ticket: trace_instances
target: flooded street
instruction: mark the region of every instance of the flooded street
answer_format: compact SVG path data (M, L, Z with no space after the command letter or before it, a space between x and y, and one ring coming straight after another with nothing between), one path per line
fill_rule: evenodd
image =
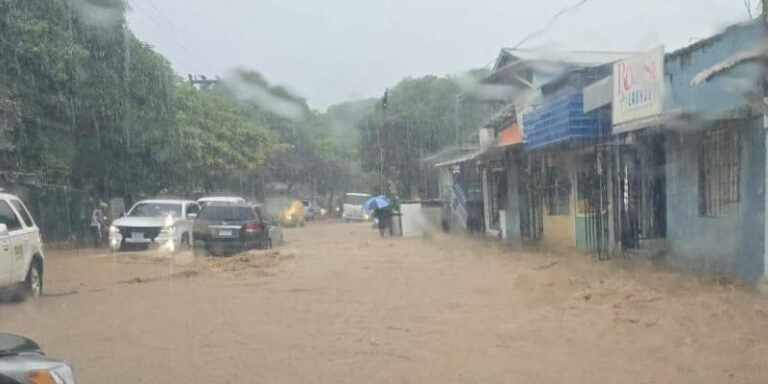
M81 383L233 383L238 382L289 383L509 383L513 382L568 383L620 382L625 383L743 383L768 381L768 301L753 289L703 283L689 277L618 262L595 262L587 257L534 254L500 250L493 244L438 235L430 240L397 238L381 240L367 224L318 223L285 231L287 244L272 251L260 251L225 259L195 259L184 253L171 260L146 254L48 253L45 297L24 303L0 305L0 318L5 330L35 338L47 352L71 361Z

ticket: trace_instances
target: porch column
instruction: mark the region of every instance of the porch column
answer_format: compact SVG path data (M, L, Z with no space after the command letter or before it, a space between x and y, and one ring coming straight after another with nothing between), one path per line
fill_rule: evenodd
M515 158L508 158L506 170L507 174L507 201L505 201L507 238L507 242L516 243L521 241L521 210L525 208L521 206L520 197L520 187L519 182L520 174L523 170L521 166Z
M489 174L489 169L487 166L483 166L482 171L482 178L483 200L484 227L484 231L487 235L491 230L491 222L492 214L491 212L490 201Z

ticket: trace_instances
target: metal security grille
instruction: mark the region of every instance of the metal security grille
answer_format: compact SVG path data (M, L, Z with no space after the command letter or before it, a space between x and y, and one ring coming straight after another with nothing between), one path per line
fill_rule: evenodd
M710 217L727 217L738 212L740 197L741 141L742 137L740 130L728 124L721 124L720 126L703 134L702 142L699 159L699 212L701 216Z
M527 164L524 172L518 173L518 181L520 186L519 191L521 199L521 207L527 207L527 209L521 210L521 225L522 235L525 239L533 241L540 240L543 232L542 215L543 193L541 164L539 160L528 156L526 159Z
M553 167L547 167L545 170L545 183L546 203L549 216L566 215L570 212L570 200L571 184L567 176L562 174L559 170Z
M609 255L610 243L609 217L610 213L608 182L608 170L610 170L610 162L607 150L598 149L594 153L583 156L580 161L585 165L577 172L577 215L584 218L584 234L587 247L600 259L607 259Z

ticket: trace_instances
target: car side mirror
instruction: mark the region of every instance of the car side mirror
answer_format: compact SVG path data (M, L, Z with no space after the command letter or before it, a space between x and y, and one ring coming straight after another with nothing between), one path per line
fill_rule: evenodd
M2 223L0 223L0 236L3 236L8 235L8 229L6 224Z
M196 213L190 213L186 216L190 219L196 219L198 216L198 214Z

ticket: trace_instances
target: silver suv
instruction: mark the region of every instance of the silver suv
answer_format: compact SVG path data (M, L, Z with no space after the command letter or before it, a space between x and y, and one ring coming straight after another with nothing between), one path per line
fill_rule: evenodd
M0 192L0 288L5 291L11 288L22 288L13 292L23 292L27 295L33 297L41 296L43 289L43 272L44 258L42 248L42 243L39 230L23 202L15 195Z
M192 238L193 222L200 210L199 206L196 202L189 200L163 199L139 200L125 216L113 222L109 230L109 245L112 251L124 250L130 247L136 247L144 249L155 249L173 251L186 247L191 247L193 239Z

